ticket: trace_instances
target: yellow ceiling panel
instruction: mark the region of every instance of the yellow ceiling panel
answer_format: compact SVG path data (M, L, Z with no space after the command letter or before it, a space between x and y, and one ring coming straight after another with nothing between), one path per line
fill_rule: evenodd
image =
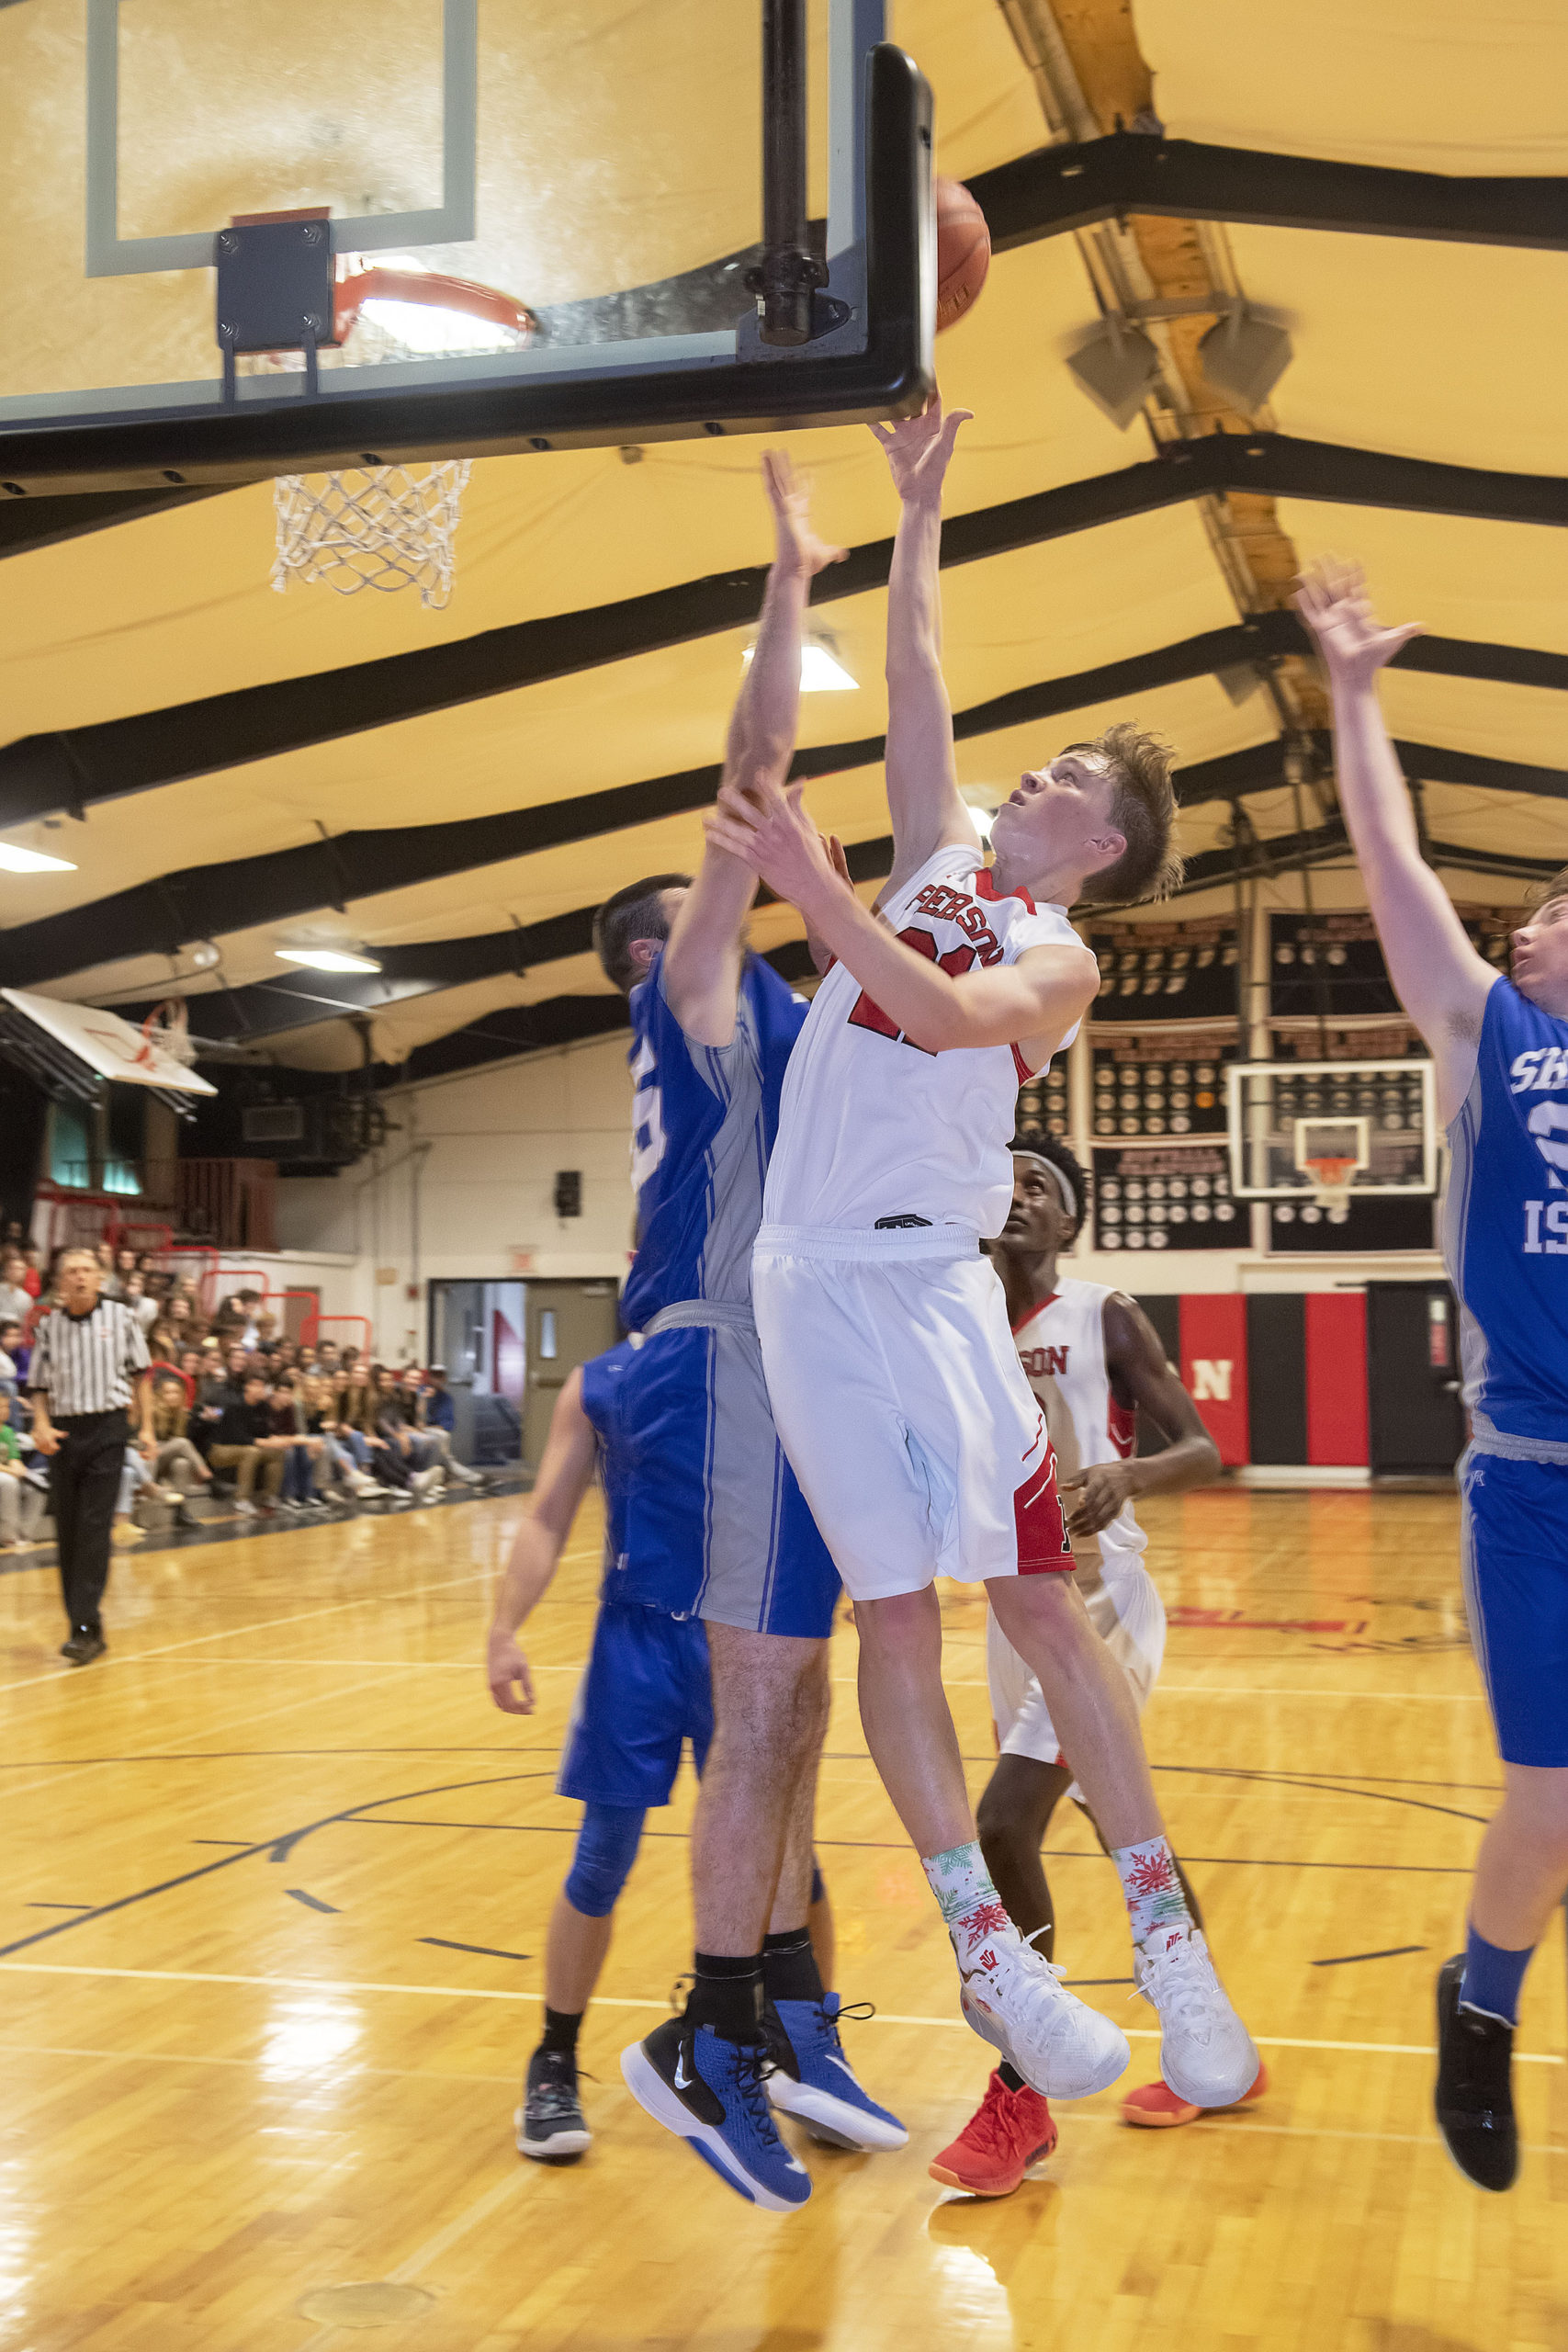
M1562 385L1568 375L1568 254L1242 227L1230 232L1240 282L1251 299L1283 311L1289 319L1295 356L1270 398L1280 429L1292 435L1449 462L1551 475L1562 470L1564 443Z
M1304 562L1325 554L1359 560L1366 566L1371 594L1383 618L1393 624L1418 619L1434 633L1568 653L1568 532L1543 527L1281 499L1280 520Z
M1533 174L1568 171L1568 118L1562 97L1568 82L1568 14L1558 0L1510 0L1506 8L1477 9L1471 0L1273 0L1261 11L1252 0L1136 0L1134 12L1142 50L1155 72L1155 107L1172 135L1213 142L1455 174Z

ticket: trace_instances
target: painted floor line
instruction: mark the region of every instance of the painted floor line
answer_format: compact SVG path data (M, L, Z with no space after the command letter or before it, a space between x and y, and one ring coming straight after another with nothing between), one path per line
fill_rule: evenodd
M536 2003L541 1998L537 1990L525 1991L367 1981L272 1976L213 1972L189 1972L3 1961L0 1972L98 1979L250 1985L265 1989L299 1989L316 1993L401 1995L425 1997ZM1432 2045L1267 2035L1253 2030L1253 2041L1270 2047L1324 2051L1357 2054L1392 2054L1432 2058L1436 2053ZM961 2017L897 2013L878 2009L875 2023L969 2031ZM669 2013L668 2000L594 1996L595 2007ZM1562 2055L1517 2051L1516 2062L1560 2066L1566 2063ZM1130 2040L1159 2041L1158 2030L1124 2028Z

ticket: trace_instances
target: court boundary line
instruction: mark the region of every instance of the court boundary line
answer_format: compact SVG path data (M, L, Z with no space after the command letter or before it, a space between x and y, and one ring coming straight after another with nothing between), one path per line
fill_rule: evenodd
M537 1990L520 1990L245 1974L237 1973L135 1969L114 1966L19 1962L0 1960L0 1972L113 1980L236 1984L265 1989L299 1989L321 1994L407 1996L416 1997L493 2000L512 2003L536 2002L542 1997ZM1436 2046L1273 2035L1251 2030L1254 2041L1271 2047L1337 2052L1354 2054L1406 2055L1431 2059L1437 2055ZM962 2017L919 2015L878 2009L870 2023L972 2031ZM594 1995L593 2007L669 2013L669 2000ZM1556 2053L1515 2052L1516 2062L1562 2067L1568 2060ZM1160 2041L1159 2030L1123 2028L1130 2040Z

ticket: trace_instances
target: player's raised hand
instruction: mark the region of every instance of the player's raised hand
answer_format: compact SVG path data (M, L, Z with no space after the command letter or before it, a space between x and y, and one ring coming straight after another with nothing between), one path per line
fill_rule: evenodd
M784 450L769 450L762 455L762 476L775 520L776 547L775 568L793 576L809 579L822 570L845 560L849 550L824 541L810 525L810 481L796 476L791 459Z
M901 500L907 504L924 500L940 501L942 484L961 425L973 418L973 413L963 410L944 411L939 391L933 392L923 413L888 426L873 424L869 428L882 446Z
M502 1711L513 1715L526 1715L535 1711L536 1694L526 1657L514 1636L493 1634L488 1644L486 1673L493 1702Z
M704 822L709 841L750 865L780 896L790 900L808 915L827 892L838 893L844 887L825 842L803 808L803 783L782 789L761 772L747 789L728 782L721 786L716 808Z
M1367 595L1361 567L1327 559L1303 575L1292 601L1314 639L1332 678L1342 683L1364 683L1423 630L1418 623L1386 629L1379 624Z

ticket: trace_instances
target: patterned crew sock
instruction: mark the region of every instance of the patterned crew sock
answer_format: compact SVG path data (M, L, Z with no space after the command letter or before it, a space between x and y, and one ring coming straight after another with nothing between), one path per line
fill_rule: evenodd
M1513 2027L1517 2022L1518 1999L1523 1978L1533 1953L1533 1948L1509 1950L1492 1945L1469 1926L1464 1971L1460 1990L1460 2004Z
M961 1963L966 1961L987 1939L1006 1930L1011 1923L983 1860L979 1841L973 1840L933 1856L920 1858Z
M1134 1942L1141 1947L1163 1929L1170 1940L1191 1934L1194 1926L1168 1840L1162 1837L1113 1851L1111 1858L1119 1871L1127 1905Z

